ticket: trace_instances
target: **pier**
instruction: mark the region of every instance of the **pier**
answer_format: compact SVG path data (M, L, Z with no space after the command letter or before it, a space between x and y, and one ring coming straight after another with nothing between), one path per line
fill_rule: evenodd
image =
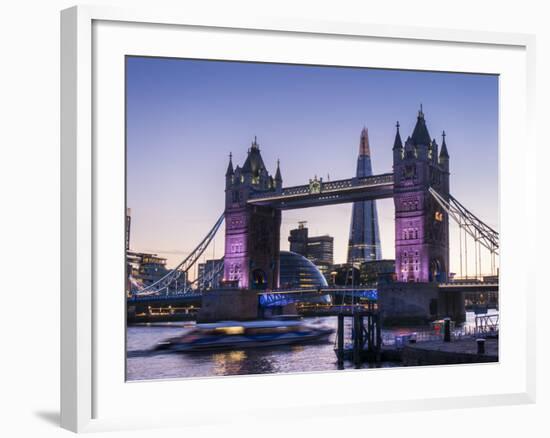
M352 358L355 368L360 368L363 362L381 362L381 356L380 355L382 343L380 318L378 313L372 304L364 308L346 306L333 310L338 320L337 329L337 343L335 351L336 352L338 369L344 369L344 360ZM346 344L345 317L351 318L351 336Z
M480 351L478 339L473 337L469 337L463 339L447 342L443 340L428 341L417 343L410 343L404 346L401 353L401 361L403 366L439 365L452 364L482 363L489 362L498 362L498 339L483 339L484 346L484 350Z
M474 330L468 333L464 331L456 332L451 331L451 320L447 317L443 322L442 330L425 330L419 333L415 332L406 335L396 336L391 343L381 337L381 321L379 312L370 307L356 312L344 310L337 314L338 321L335 354L336 352L338 369L344 369L344 360L352 362L355 368L361 368L364 362L378 367L383 362L390 362L405 366L460 364L498 362L498 315L476 317L476 325ZM344 321L347 316L352 319L351 334L347 340Z

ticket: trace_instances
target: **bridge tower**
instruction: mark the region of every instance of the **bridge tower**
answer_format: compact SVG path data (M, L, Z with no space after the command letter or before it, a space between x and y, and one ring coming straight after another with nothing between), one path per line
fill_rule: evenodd
M398 282L447 282L449 270L449 221L447 213L442 209L428 191L429 187L433 187L444 199L449 200L449 158L444 133L440 152L436 140L430 138L421 105L412 135L407 138L404 145L401 140L398 123L393 149L395 224L395 269Z
M247 201L251 195L260 192L272 193L282 192L282 177L278 162L275 178L269 174L263 161L256 138L254 138L243 166L234 169L231 154L226 174L225 230L224 281L237 281L239 289L254 289L277 288L279 280L279 260L281 211L270 206L248 205Z

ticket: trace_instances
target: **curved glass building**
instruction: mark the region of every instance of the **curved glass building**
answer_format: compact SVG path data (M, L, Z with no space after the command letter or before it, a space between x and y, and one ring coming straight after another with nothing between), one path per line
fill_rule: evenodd
M310 260L299 254L289 251L280 251L280 288L309 288L328 287L327 281L320 271Z

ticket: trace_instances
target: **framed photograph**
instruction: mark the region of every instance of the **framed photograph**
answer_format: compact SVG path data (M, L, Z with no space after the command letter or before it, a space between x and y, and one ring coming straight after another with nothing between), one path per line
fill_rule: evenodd
M528 257L535 235L528 206L535 204L534 145L532 129L534 42L533 36L384 26L368 24L222 17L76 6L61 13L62 147L62 426L73 431L200 425L215 416L218 422L268 414L320 416L403 410L534 402L534 282Z

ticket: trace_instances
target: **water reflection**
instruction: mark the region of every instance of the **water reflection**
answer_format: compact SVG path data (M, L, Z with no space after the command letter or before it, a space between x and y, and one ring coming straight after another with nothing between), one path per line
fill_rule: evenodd
M243 365L246 361L247 357L246 351L240 350L238 351L233 351L217 353L212 355L212 359L214 363L214 375L229 375L240 374L242 373Z
M328 343L312 344L214 352L195 353L191 354L177 353L151 354L152 350L158 342L179 334L185 329L181 324L128 326L127 335L128 356L127 361L127 380L169 379L173 378L222 376L256 374L328 371L337 369L336 358L334 351L335 333L331 335ZM405 334L416 330L412 329L383 330L383 338L390 338L398 334ZM310 322L319 321L336 329L337 319L329 316L328 318L310 318ZM474 313L468 313L466 325L470 326L474 325L475 317ZM346 321L346 330L351 330L350 322ZM382 366L393 366L396 364L382 364Z

